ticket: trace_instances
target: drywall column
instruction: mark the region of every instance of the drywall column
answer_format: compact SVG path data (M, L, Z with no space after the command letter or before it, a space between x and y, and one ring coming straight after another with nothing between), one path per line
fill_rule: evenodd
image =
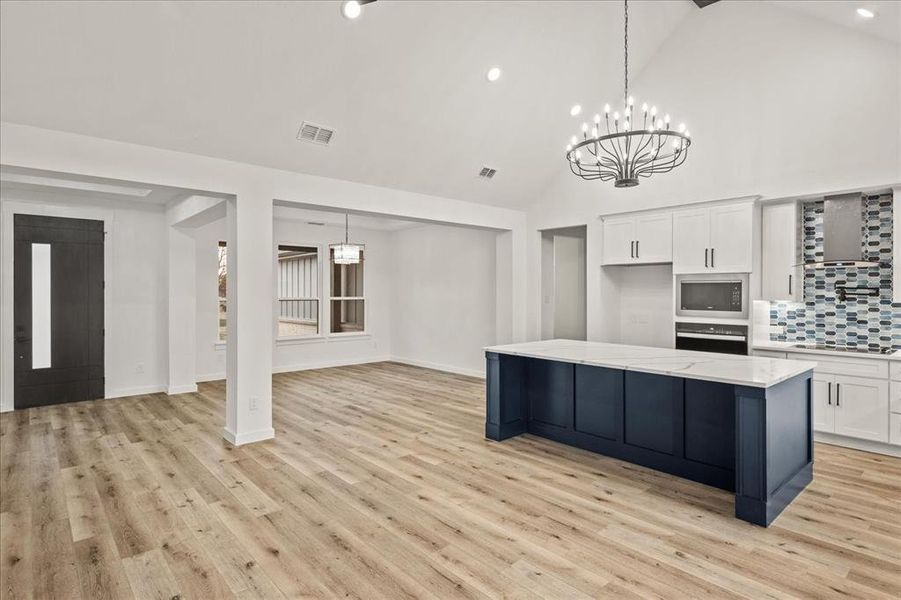
M195 374L196 306L195 241L190 231L169 224L168 228L168 374L167 393L171 395L197 391Z
M238 193L236 198L227 201L228 246L226 394L226 422L223 434L226 440L237 445L273 438L271 387L273 334L273 212L272 195L259 188L251 188Z

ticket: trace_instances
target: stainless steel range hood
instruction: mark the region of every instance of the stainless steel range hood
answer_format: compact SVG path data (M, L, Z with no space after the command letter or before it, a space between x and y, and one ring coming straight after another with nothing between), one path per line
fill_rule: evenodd
M823 226L824 248L822 261L804 263L804 268L841 267L871 267L880 265L878 261L865 260L863 256L863 196L858 192L833 196L829 196L824 199L824 221Z

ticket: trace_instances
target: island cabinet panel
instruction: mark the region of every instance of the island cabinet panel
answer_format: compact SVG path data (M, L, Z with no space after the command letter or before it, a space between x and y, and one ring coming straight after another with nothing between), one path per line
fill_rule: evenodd
M578 432L613 441L620 441L622 436L623 370L581 365L575 365L575 400L574 429Z
M571 430L573 419L574 377L574 364L555 361L532 359L528 361L527 392L530 421Z
M491 439L501 440L518 435L526 431L528 419L528 407L524 390L526 379L526 360L519 357L492 353L486 353L486 368L487 372L486 383L487 410L486 419L486 436Z
M730 470L734 469L735 449L735 385L695 380L685 380L684 412L685 416L684 445L685 459Z
M680 378L628 371L625 373L624 416L624 441L627 446L634 446L673 456L681 456L683 444L683 396L684 380Z

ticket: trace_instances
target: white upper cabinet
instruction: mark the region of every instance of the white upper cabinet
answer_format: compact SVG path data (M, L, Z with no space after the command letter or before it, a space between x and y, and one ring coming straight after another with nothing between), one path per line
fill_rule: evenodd
M636 258L639 263L665 263L672 262L672 212L641 215L637 217L636 228Z
M710 228L710 211L706 208L675 212L673 216L673 270L674 274L685 273L701 273L709 270Z
M615 265L667 263L672 261L672 216L669 212L632 215L623 217L605 218L603 224L603 265Z
M753 204L748 202L737 204L721 205L675 212L673 216L673 273L713 273L746 273L752 271L753 243Z
M799 264L798 234L799 228L797 203L786 203L765 205L762 209L762 299L772 301L786 300L791 301L800 301L802 297L803 277Z
M626 217L605 219L603 223L603 265L627 264L634 262L636 231L636 220L634 216Z

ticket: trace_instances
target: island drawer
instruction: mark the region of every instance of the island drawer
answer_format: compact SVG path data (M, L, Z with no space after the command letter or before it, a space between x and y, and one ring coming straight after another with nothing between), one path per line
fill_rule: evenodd
M890 381L890 411L894 413L901 413L901 382L897 381Z
M901 381L901 362L897 361L890 362L890 367L891 379Z
M894 414L890 414L890 426L889 443L896 445L901 445L901 414Z
M790 352L787 357L791 359L816 361L817 365L815 369L815 373L826 373L859 377L880 378L887 379L889 374L888 361L877 359L854 359L836 358L831 356L815 353Z

